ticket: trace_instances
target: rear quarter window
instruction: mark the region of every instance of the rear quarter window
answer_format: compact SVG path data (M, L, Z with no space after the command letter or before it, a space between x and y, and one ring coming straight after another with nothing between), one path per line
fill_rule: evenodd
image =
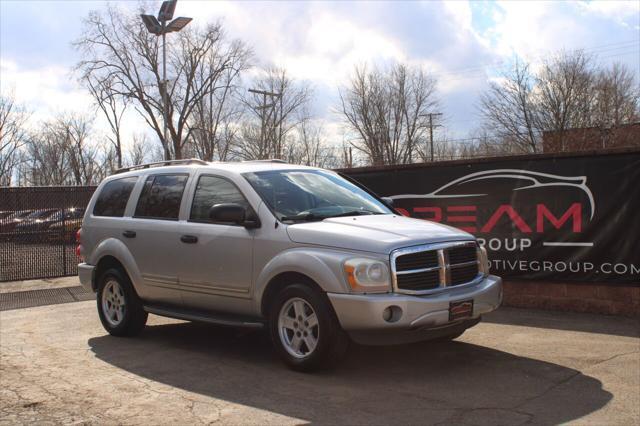
M115 180L108 182L102 189L99 195L93 210L93 216L119 217L123 216L128 201L132 191L138 179L137 177L130 177Z
M177 220L178 218L182 197L186 183L188 179L188 175L184 174L178 175L155 175L149 176L146 180L135 211L135 217L142 218Z

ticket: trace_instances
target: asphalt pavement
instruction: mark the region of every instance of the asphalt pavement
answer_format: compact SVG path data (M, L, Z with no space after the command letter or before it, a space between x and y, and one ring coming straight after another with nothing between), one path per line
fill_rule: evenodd
M152 316L146 329L138 338L117 338L106 335L96 315L95 300L0 312L0 424L51 423L147 424L396 424L458 424L481 425L560 424L635 425L640 423L640 323L635 319L502 308L454 342L446 344L425 343L385 347L352 346L345 361L333 370L309 375L290 371L278 361L265 334L178 321Z

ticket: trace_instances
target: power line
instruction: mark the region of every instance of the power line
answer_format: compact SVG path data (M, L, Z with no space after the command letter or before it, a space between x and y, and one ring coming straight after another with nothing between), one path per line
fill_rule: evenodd
M505 65L505 59L485 63L473 66L456 69L448 71L438 72L431 74L436 77L455 75L459 75L459 77L446 79L449 81L454 81L480 77L484 77L486 68L493 68L497 70ZM628 49L635 49L630 51L604 57L603 59L619 56L624 56L633 53L637 53L636 45L640 45L640 40L629 40L625 41L599 45L586 48L578 48L566 49L573 51L582 51L586 53L594 53L599 54L613 52ZM542 60L552 51L548 50L539 53L535 56L536 60Z

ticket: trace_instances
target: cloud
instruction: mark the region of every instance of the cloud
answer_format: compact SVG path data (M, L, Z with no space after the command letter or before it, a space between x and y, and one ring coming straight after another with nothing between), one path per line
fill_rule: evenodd
M630 28L629 23L637 23L640 16L640 3L633 1L621 2L585 1L559 2L525 1L500 1L483 6L491 11L492 24L482 34L490 43L496 53L504 57L516 55L531 61L540 61L551 53L560 49L570 50L575 49L582 49L596 53L610 53L617 46L633 40L638 41L638 33Z
M18 65L17 61L2 57L0 61L0 86L2 93L11 92L15 94L17 101L26 105L35 113L37 118L45 118L60 110L74 112L81 112L86 111L86 106L92 102L89 95L77 85L71 76L69 68L54 64L42 67L25 69Z
M18 103L24 105L31 115L29 125L32 130L37 130L42 122L50 119L60 113L69 113L86 115L93 120L93 127L96 136L100 136L110 134L110 129L106 120L94 105L92 97L78 84L68 67L56 65L25 69L21 68L16 61L5 58L0 58L0 93L5 94L13 93ZM122 131L125 136L124 145L128 146L132 141L130 136L146 132L148 128L137 112L130 108L124 116L123 121Z
M631 25L637 28L640 20L640 2L631 0L619 1L610 0L608 1L584 1L582 0L577 2L578 7L587 13L613 20L622 26L627 27Z
M333 139L340 138L340 116L333 111L338 105L338 87L346 84L354 66L365 63L380 64L398 61L423 67L438 78L443 112L451 118L449 133L455 136L463 134L478 124L475 102L490 78L495 78L516 54L532 61L540 61L559 48L590 48L605 60L625 60L634 71L638 69L637 45L629 44L629 40L638 40L638 21L640 5L637 1L622 2L586 1L551 2L513 1L489 2L482 1L420 2L248 2L179 0L175 16L194 16L194 25L221 20L229 38L243 39L254 50L257 66L273 65L285 67L295 79L307 81L316 91L315 111ZM68 1L46 2L8 3L0 1L0 34L2 86L14 86L16 95L43 117L59 109L91 110L91 100L70 76L69 69L79 59L69 43L79 35L82 18L89 10L104 7L104 3ZM133 131L146 126L133 111L126 121ZM131 9L137 7L137 2L121 1L119 5ZM149 2L150 14L159 5Z

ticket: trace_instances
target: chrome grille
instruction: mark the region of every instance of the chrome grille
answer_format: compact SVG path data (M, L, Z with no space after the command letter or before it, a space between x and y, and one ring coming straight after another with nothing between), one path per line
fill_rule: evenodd
M439 273L438 269L433 271L421 272L409 274L397 275L397 283L399 288L417 291L427 289L439 288Z
M468 262L472 262L477 261L477 248L474 246L463 246L461 247L454 247L447 250L450 265L451 264L460 264Z
M396 271L405 271L419 269L429 268L438 266L438 256L436 251L425 251L415 253L407 254L397 258L396 261Z
M466 284L475 281L480 273L478 261L478 248L475 242L463 242L459 243L441 243L397 250L393 252L391 260L395 290L402 293L417 294L429 293L444 288Z

